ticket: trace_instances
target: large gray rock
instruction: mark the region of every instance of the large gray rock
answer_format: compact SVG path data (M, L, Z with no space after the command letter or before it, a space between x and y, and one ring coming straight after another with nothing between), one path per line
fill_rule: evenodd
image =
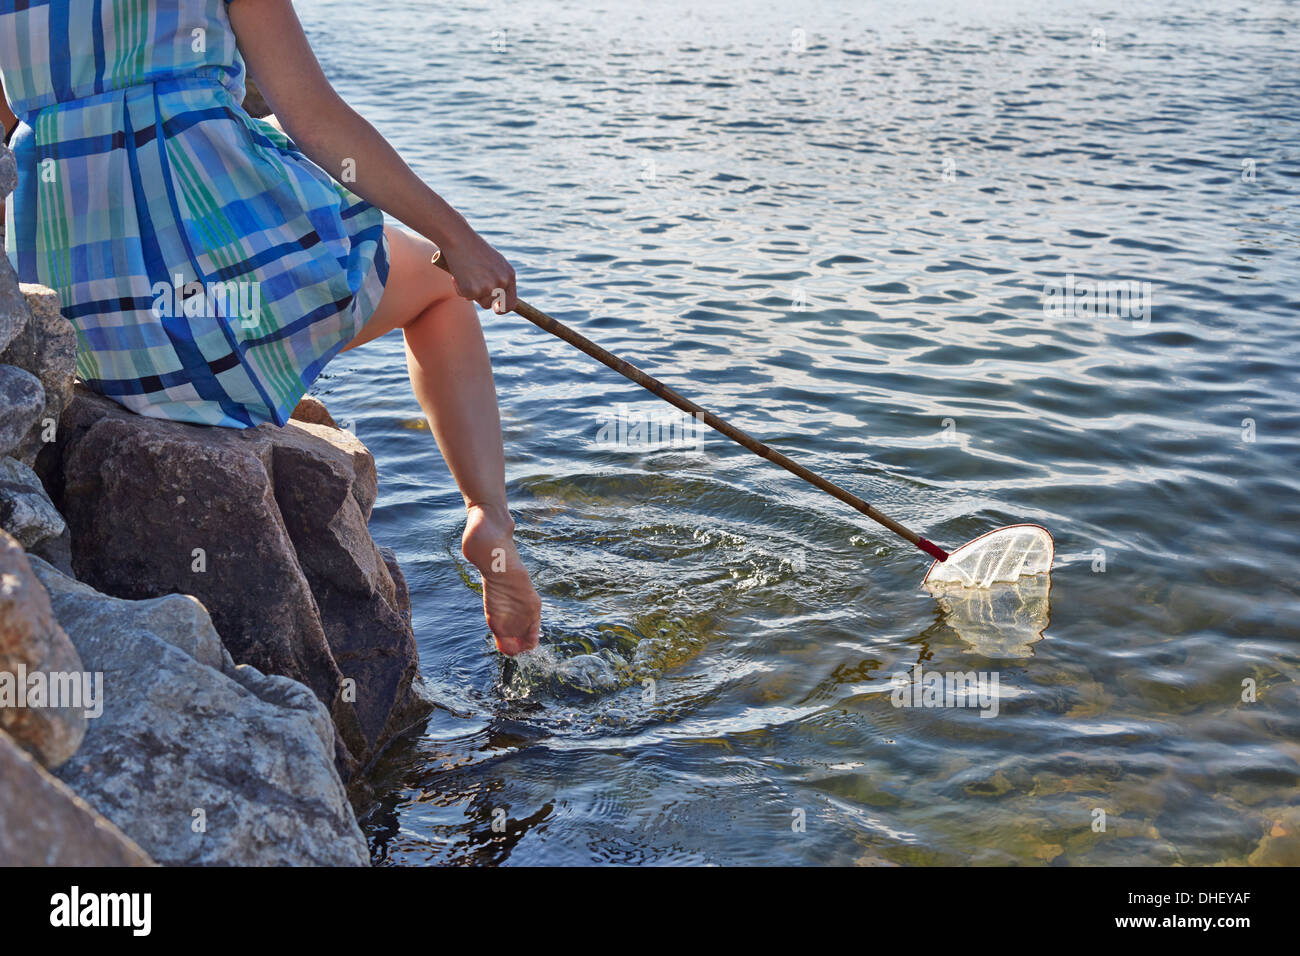
M0 727L48 768L56 767L74 754L86 733L88 702L80 696L68 706L49 706L66 700L55 700L52 688L57 686L59 695L71 691L71 680L82 683L83 664L72 642L56 620L46 592L18 542L0 530Z
M148 598L176 592L196 595L209 612L234 660L301 681L327 706L339 734L338 767L347 779L397 735L426 716L431 706L421 685L404 581L393 573L368 533L367 520L378 489L373 459L355 436L328 425L298 422L243 431L186 425L138 416L80 387L60 424L56 466L49 471L51 491L71 529L76 577L107 593L126 598Z
M77 755L59 770L57 775L162 864L271 865L369 865L368 851L334 766L334 731L325 708L306 687L288 678L264 675L252 667L234 665L203 607L196 599L178 594L139 602L114 599L64 575L35 557L32 564L48 592L56 615L73 640L87 669L103 673L105 708L92 722Z
M49 498L40 480L32 469L12 458L0 458L0 528L12 535L27 551L36 553L59 566L67 561L67 530L65 522Z
M6 255L0 253L0 352L6 349L12 340L26 328L30 321L30 311L25 297L21 291L17 276Z
M40 418L45 406L45 396L44 389L39 379L26 370L10 365L0 365L0 455L8 455L16 449Z
M149 866L152 862L144 852L115 826L92 808L65 784L45 771L33 758L16 745L6 733L0 730L0 866L71 866L76 867L109 866Z
M49 438L54 438L54 426L70 400L74 383L77 345L75 330L62 314L58 295L47 287L31 284L20 284L32 318L0 354L0 364L15 365L35 375L41 382L45 395L44 406L34 424L11 454L30 467Z

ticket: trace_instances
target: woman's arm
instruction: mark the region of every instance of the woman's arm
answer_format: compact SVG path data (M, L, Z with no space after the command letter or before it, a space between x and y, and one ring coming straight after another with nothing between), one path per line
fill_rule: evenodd
M321 70L293 8L291 0L231 0L229 14L245 64L287 135L318 165L338 178L346 167L354 167L357 181L347 183L348 188L435 243L445 254L460 295L503 313L516 305L514 270L448 203L424 184L411 170L384 138L337 95Z

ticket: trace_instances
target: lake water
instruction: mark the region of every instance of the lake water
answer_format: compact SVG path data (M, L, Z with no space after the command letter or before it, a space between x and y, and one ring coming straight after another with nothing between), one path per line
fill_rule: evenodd
M341 357L314 389L375 453L382 485L371 528L399 557L409 579L423 668L441 706L422 735L389 753L362 821L378 863L1185 864L1300 859L1300 576L1295 568L1300 517L1300 201L1300 8L1291 3L746 3L470 2L452 7L402 0L373 5L313 0L297 7L336 88L517 265L522 296L947 547L1014 520L1045 524L1057 539L1050 595L1021 633L968 626L919 587L927 559L853 511L714 435L697 448L610 448L600 430L624 410L634 424L669 407L518 317L483 316L496 370L520 545L545 601L545 650L526 665L509 665L492 650L459 548L462 504L409 392L398 337ZM996 675L996 717L968 707L894 707L892 680L927 672ZM1085 308L1088 283L1116 283L1100 308Z

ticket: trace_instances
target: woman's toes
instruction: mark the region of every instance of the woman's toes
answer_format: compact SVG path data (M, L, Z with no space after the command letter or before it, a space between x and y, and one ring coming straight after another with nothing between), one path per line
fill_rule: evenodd
M498 568L489 567L483 573L483 597L485 618L501 652L512 655L536 646L539 637L541 602L522 563L512 549L509 558Z
M496 638L496 645L499 651L506 656L513 656L534 649L538 644L538 636L534 634L522 639L504 638Z

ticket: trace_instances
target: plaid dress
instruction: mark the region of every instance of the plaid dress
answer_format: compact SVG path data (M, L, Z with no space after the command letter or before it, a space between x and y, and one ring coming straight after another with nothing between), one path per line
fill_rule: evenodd
M20 181L6 211L6 252L22 280L55 289L79 339L78 373L88 386L143 415L245 429L267 421L283 425L312 381L363 325L378 304L389 271L382 213L356 196L305 157L284 134L243 111L244 68L223 0L0 0L0 68L6 97L21 122L12 140Z

